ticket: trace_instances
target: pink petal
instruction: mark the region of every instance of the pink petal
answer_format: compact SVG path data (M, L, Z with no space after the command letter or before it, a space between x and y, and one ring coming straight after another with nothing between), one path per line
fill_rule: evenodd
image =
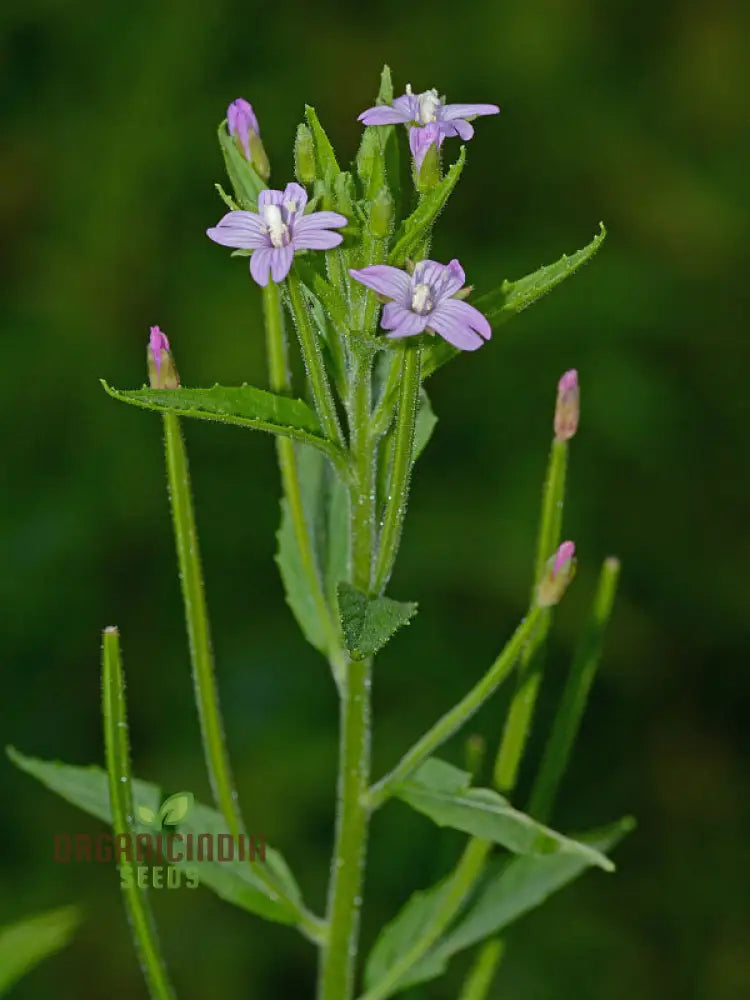
M272 248L264 247L256 250L252 255L250 261L250 273L256 283L264 287L268 284L270 273L272 257Z
M413 335L423 332L427 325L430 316L415 313L397 302L391 302L385 305L381 319L381 328L392 331L388 336L397 337Z
M239 249L253 249L266 245L267 241L267 233L259 215L248 211L237 210L230 212L223 217L216 226L207 230L207 235L215 242L221 245Z
M491 104L447 104L440 109L439 116L442 120L449 121L457 119L466 119L484 115L498 114L500 109L497 105Z
M279 248L273 248L271 251L271 276L274 282L279 283L285 279L291 267L294 254L294 246L289 245Z
M483 338L490 339L492 331L487 320L477 309L465 302L454 299L448 299L441 302L428 317L430 327L452 345L462 350L477 350L484 342Z
M308 199L307 192L302 186L294 182L290 182L284 190L282 199L285 204L291 202L295 204L294 212L302 214L307 203Z
M357 281L381 295L408 304L410 300L411 281L409 275L404 271L388 265L373 265L360 269L350 269L349 274Z

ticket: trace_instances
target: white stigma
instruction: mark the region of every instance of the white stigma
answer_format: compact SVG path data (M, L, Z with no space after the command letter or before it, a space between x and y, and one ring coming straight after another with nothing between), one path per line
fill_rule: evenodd
M437 120L437 112L441 103L436 89L434 88L420 94L418 98L419 101L420 117L422 123L426 124Z
M266 204L262 210L262 217L270 238L273 247L279 248L285 246L285 239L288 235L288 228L284 223L280 207L276 205Z
M420 283L415 286L412 293L411 304L412 311L424 315L432 310L433 306L433 302L430 285L425 283Z

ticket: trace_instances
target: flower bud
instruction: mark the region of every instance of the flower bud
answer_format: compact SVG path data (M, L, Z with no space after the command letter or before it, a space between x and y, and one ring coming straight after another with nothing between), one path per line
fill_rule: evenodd
M556 407L554 419L554 430L556 439L561 442L570 440L575 434L578 426L580 406L580 397L577 371L574 369L565 372L559 381Z
M268 180L270 173L270 165L259 134L258 122L252 107L246 100L239 98L230 104L227 110L227 126L229 134L236 142L246 161L250 163L263 180Z
M179 376L170 351L170 347L168 339L158 326L151 326L147 354L147 364L150 384L151 388L170 389L176 389L180 385Z
M575 544L571 541L566 541L561 544L555 554L548 560L537 590L537 604L541 607L548 607L556 605L561 600L575 573Z
M371 234L377 238L385 238L389 236L392 230L394 215L394 206L392 197L387 187L382 186L371 206L369 226Z
M415 165L415 170L417 170L417 188L421 193L425 193L437 187L441 180L441 158L439 148L435 143L429 145L419 166Z
M306 124L300 124L297 129L294 151L295 175L300 184L312 184L316 178L315 152L312 134Z

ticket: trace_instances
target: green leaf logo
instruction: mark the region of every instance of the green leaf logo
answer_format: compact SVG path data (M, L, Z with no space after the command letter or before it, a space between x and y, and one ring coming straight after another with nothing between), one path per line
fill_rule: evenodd
M156 813L151 809L142 805L138 805L136 808L136 812L139 820L147 826L153 826L156 819Z
M194 802L194 797L192 793L188 792L180 792L172 795L165 800L160 808L159 815L160 824L173 826L178 824L185 819Z

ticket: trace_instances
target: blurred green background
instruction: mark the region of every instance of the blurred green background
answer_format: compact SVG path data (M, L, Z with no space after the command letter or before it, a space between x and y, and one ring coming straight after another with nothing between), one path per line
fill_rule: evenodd
M378 773L481 674L524 610L557 377L575 365L582 381L582 424L573 446L566 533L578 542L579 576L557 617L538 731L544 733L604 555L623 558L622 588L605 660L555 820L563 829L581 829L633 812L640 826L617 853L618 874L591 873L516 927L494 996L541 1000L733 1000L750 995L748 669L748 339L748 5L743 2L548 0L361 4L143 3L10 0L1 6L3 139L0 160L5 488L2 492L2 738L31 754L79 763L102 760L98 680L99 630L116 622L123 632L136 770L143 776L208 798L183 633L157 417L115 404L99 388L101 375L120 387L142 384L147 327L158 321L170 337L186 384L265 382L258 297L245 267L203 236L223 212L212 183L224 178L214 130L231 98L253 101L278 182L291 178L291 142L305 102L314 104L344 161L357 149L357 114L372 103L381 64L390 62L398 89L437 87L455 101L498 101L503 114L479 122L463 179L441 221L434 256L458 256L479 289L523 274L587 243L603 218L610 232L602 252L580 274L498 332L490 346L440 372L429 389L441 422L418 473L393 596L421 601L420 617L381 657L376 687L375 769ZM334 691L324 663L304 643L285 604L273 559L279 492L271 438L217 426L187 426L228 735L248 822L284 850L313 906L322 908L332 829L337 720ZM88 916L73 945L18 985L18 1000L145 997L112 869L52 864L51 833L98 826L3 762L0 924L54 905L80 900ZM314 953L294 932L262 923L201 893L154 893L162 937L181 999L311 997ZM412 892L446 872L460 841L394 803L373 824L364 946ZM498 698L472 727L496 742L504 702ZM429 985L414 998L455 998L463 960L446 983Z

